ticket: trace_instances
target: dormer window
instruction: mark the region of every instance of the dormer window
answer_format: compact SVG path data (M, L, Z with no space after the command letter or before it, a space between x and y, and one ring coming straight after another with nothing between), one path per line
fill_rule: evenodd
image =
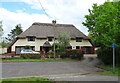
M35 41L35 37L31 36L29 36L28 39L28 41Z
M82 39L81 37L76 37L76 42L82 42L83 37Z
M53 41L53 37L48 37L48 41Z

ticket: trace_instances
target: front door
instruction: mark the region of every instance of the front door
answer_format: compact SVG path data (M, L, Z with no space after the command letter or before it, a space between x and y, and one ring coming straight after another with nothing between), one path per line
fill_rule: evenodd
M50 52L48 51L52 48L48 47L43 47L43 48L45 52L45 53Z

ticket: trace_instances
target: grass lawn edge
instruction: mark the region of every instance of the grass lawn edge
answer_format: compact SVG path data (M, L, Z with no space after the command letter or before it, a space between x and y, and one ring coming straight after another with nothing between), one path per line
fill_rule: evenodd
M2 82L4 82L7 81L5 82L10 81L36 81L34 82L43 81L49 81L49 82L54 80L52 79L45 78L37 77L26 77L24 78L11 78L1 79L0 81Z
M49 61L47 62L54 61L74 61L71 59L67 59L69 58L64 59L60 59L58 58L56 59L19 59L7 60L1 60L0 62L6 63L7 62L46 62Z
M96 74L107 76L120 76L120 68L118 67L117 66L115 72L112 72L112 66L108 66L103 65L99 66L96 66L96 67L107 71L103 72L99 72Z

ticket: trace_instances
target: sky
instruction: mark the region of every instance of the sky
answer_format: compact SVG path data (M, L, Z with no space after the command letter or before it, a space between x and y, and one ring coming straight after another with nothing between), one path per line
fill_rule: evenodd
M14 29L17 24L21 24L23 31L24 31L30 27L34 22L49 23L53 22L51 21L53 20L57 20L57 23L60 24L72 24L81 31L85 34L88 35L88 31L86 27L82 25L82 21L83 23L85 20L84 16L89 14L88 9L92 9L92 5L95 3L97 3L99 5L104 3L106 1L104 0L0 0L0 21L2 21L2 23L4 31L4 36L8 36L6 35L9 34L12 29ZM44 12L40 4L41 1L42 6L43 6L45 11ZM46 15L45 13L46 12L49 15Z

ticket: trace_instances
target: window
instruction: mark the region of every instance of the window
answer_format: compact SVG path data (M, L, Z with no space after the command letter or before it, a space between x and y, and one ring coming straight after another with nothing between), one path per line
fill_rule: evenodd
M80 49L80 46L76 46L76 49Z
M72 49L72 46L68 46L67 49Z
M31 50L35 51L35 46L31 46Z
M53 41L53 37L48 37L48 41Z
M28 41L35 41L35 37L28 37Z
M76 37L76 42L82 42L82 38L80 37Z

